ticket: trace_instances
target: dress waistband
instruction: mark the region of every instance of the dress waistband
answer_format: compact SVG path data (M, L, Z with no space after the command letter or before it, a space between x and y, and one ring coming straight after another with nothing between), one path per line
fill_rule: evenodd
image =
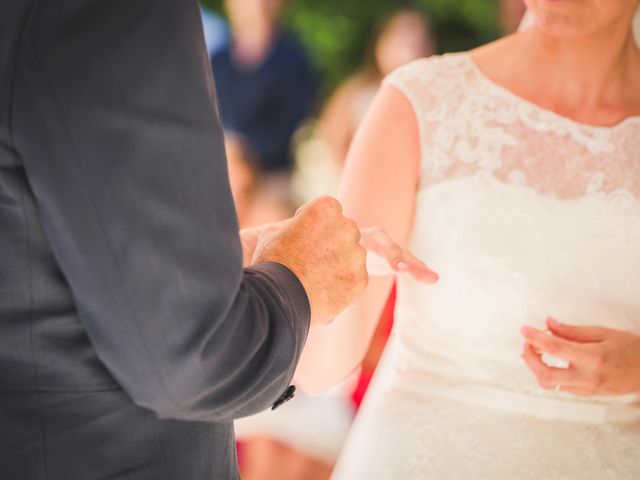
M548 397L531 394L515 392L480 385L468 384L457 384L449 383L436 379L412 376L412 379L404 375L396 378L391 384L394 389L407 390L417 394L441 398L501 411L535 417L547 420L558 420L598 424L621 423L628 423L640 420L640 402L636 401L628 403L619 402L607 404L583 402L557 397Z

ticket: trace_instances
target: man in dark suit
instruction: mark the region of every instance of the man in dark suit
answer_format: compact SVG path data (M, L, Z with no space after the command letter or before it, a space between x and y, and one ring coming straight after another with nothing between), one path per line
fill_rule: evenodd
M325 323L350 303L366 284L364 257L355 225L343 217L336 201L324 198L301 209L295 218L260 238L256 252L244 252L254 265L243 270L242 253L228 181L215 91L203 42L196 0L0 0L0 478L4 480L179 479L237 479L232 420L290 398L288 387L310 324Z

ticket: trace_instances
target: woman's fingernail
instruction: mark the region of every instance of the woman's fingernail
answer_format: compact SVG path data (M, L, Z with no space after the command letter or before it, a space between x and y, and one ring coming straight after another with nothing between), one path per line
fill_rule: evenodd
M554 318L552 317L548 317L548 321L552 326L556 327L560 326L559 322Z
M397 263L397 267L398 271L403 272L407 272L409 269L408 265L404 262L403 263L402 261Z

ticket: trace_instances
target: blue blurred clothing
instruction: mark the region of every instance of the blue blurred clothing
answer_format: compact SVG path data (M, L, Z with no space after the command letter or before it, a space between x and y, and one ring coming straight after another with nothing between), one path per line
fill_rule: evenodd
M209 56L210 57L229 43L229 29L225 20L219 15L206 8L201 6L201 13L205 42Z
M315 74L303 48L292 35L280 33L275 41L272 49L262 64L248 67L234 61L231 44L213 55L212 64L220 100L223 123L225 130L237 133L244 137L261 168L267 172L291 170L293 163L291 148L291 139L299 125L310 113L316 90Z

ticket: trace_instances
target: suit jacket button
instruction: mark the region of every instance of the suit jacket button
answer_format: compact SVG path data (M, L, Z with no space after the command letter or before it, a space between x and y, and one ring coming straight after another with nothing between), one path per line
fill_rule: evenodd
M285 403L291 400L295 396L296 388L293 384L287 388L287 389L272 406L271 410L275 410L281 406Z

